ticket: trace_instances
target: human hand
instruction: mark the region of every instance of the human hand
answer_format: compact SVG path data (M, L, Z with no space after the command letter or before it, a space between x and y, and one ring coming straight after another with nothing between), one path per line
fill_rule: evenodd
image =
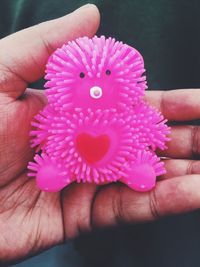
M86 5L80 9L64 17L43 23L16 33L0 40L0 263L21 259L58 243L62 242L65 238L65 232L63 222L63 216L66 204L64 204L60 194L47 194L38 190L35 185L34 179L28 178L26 168L28 161L32 159L33 155L29 141L30 123L33 118L45 104L45 98L42 91L30 89L26 89L29 83L35 81L44 76L45 65L50 54L57 48L68 41L78 37L87 35L91 37L95 34L99 24L99 14L97 8L93 5Z
M200 207L200 194L198 190L198 182L200 186L200 176L189 173L200 173L196 167L197 161L192 161L192 152L198 152L198 128L191 126L181 126L181 136L177 126L172 128L172 139L169 143L169 149L164 153L173 158L180 158L175 160L170 159L166 163L168 174L160 178L155 189L147 193L138 193L121 184L111 184L98 187L93 184L72 184L60 193L50 193L42 192L36 188L35 180L27 177L26 167L28 162L33 157L33 152L30 148L29 141L30 122L35 114L43 107L45 100L42 92L31 89L26 90L27 84L36 80L44 75L45 64L49 55L58 47L68 40L83 35L93 36L98 26L99 15L95 7L90 5L66 17L30 28L0 40L0 107L0 234L0 262L18 260L26 257L76 236L83 231L89 231L95 227L112 226L120 222L136 222L152 220L168 214L172 214L192 210ZM200 94L199 90L191 90L181 91L163 92L148 92L147 97L148 101L159 108L169 120L188 120L198 118L200 114L200 108L197 101ZM188 100L184 104L183 99ZM192 142L192 131L194 137Z

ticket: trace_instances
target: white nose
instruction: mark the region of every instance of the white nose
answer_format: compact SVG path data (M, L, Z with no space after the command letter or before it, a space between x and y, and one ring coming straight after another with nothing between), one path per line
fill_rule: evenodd
M90 96L95 99L97 99L101 97L102 95L102 89L98 86L94 86L90 88Z

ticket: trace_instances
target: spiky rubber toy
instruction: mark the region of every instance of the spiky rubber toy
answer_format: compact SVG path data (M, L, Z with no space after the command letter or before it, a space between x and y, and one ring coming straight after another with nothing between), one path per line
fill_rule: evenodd
M48 103L46 107L36 115L35 120L32 124L35 128L31 131L32 141L32 147L36 147L39 153L34 156L34 161L28 164L29 176L36 176L36 181L39 188L45 191L58 191L74 181L101 184L120 181L137 191L147 191L155 187L156 177L166 172L163 164L154 152L156 148L165 149L165 143L168 139L169 129L162 114L144 102L143 98L146 87L146 81L143 58L137 50L112 38L99 37L95 36L91 39L84 37L69 42L53 53L47 64L45 77L48 81L45 86Z

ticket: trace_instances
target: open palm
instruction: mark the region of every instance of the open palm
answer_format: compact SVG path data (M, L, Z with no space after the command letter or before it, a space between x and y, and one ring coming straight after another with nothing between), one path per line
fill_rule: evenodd
M44 74L45 64L50 54L58 47L69 40L84 35L92 36L97 30L99 23L99 13L95 6L88 5L64 17L53 21L46 22L19 32L0 40L0 173L0 262L6 262L19 260L62 242L66 239L76 237L81 231L89 231L94 227L111 226L119 222L135 222L151 220L167 214L177 213L195 209L200 207L200 175L194 175L200 173L199 161L191 159L199 153L198 142L198 127L184 125L172 127L172 140L169 144L169 149L163 155L174 159L167 160L166 165L168 174L160 178L156 188L148 193L138 193L121 184L114 184L98 187L92 184L73 184L60 193L48 193L38 190L33 179L28 178L26 168L28 161L32 159L34 152L30 149L29 140L30 122L35 114L45 105L45 99L41 90L26 89L28 84L41 78ZM149 92L146 100L159 108L169 120L176 121L192 120L200 117L200 109L196 99L200 97L200 90L179 90L164 93L158 92Z

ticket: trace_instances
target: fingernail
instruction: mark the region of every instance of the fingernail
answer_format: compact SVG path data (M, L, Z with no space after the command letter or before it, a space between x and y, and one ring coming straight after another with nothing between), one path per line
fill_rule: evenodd
M84 9L91 7L93 4L87 3L89 4L86 4L80 7L74 11L74 12Z

